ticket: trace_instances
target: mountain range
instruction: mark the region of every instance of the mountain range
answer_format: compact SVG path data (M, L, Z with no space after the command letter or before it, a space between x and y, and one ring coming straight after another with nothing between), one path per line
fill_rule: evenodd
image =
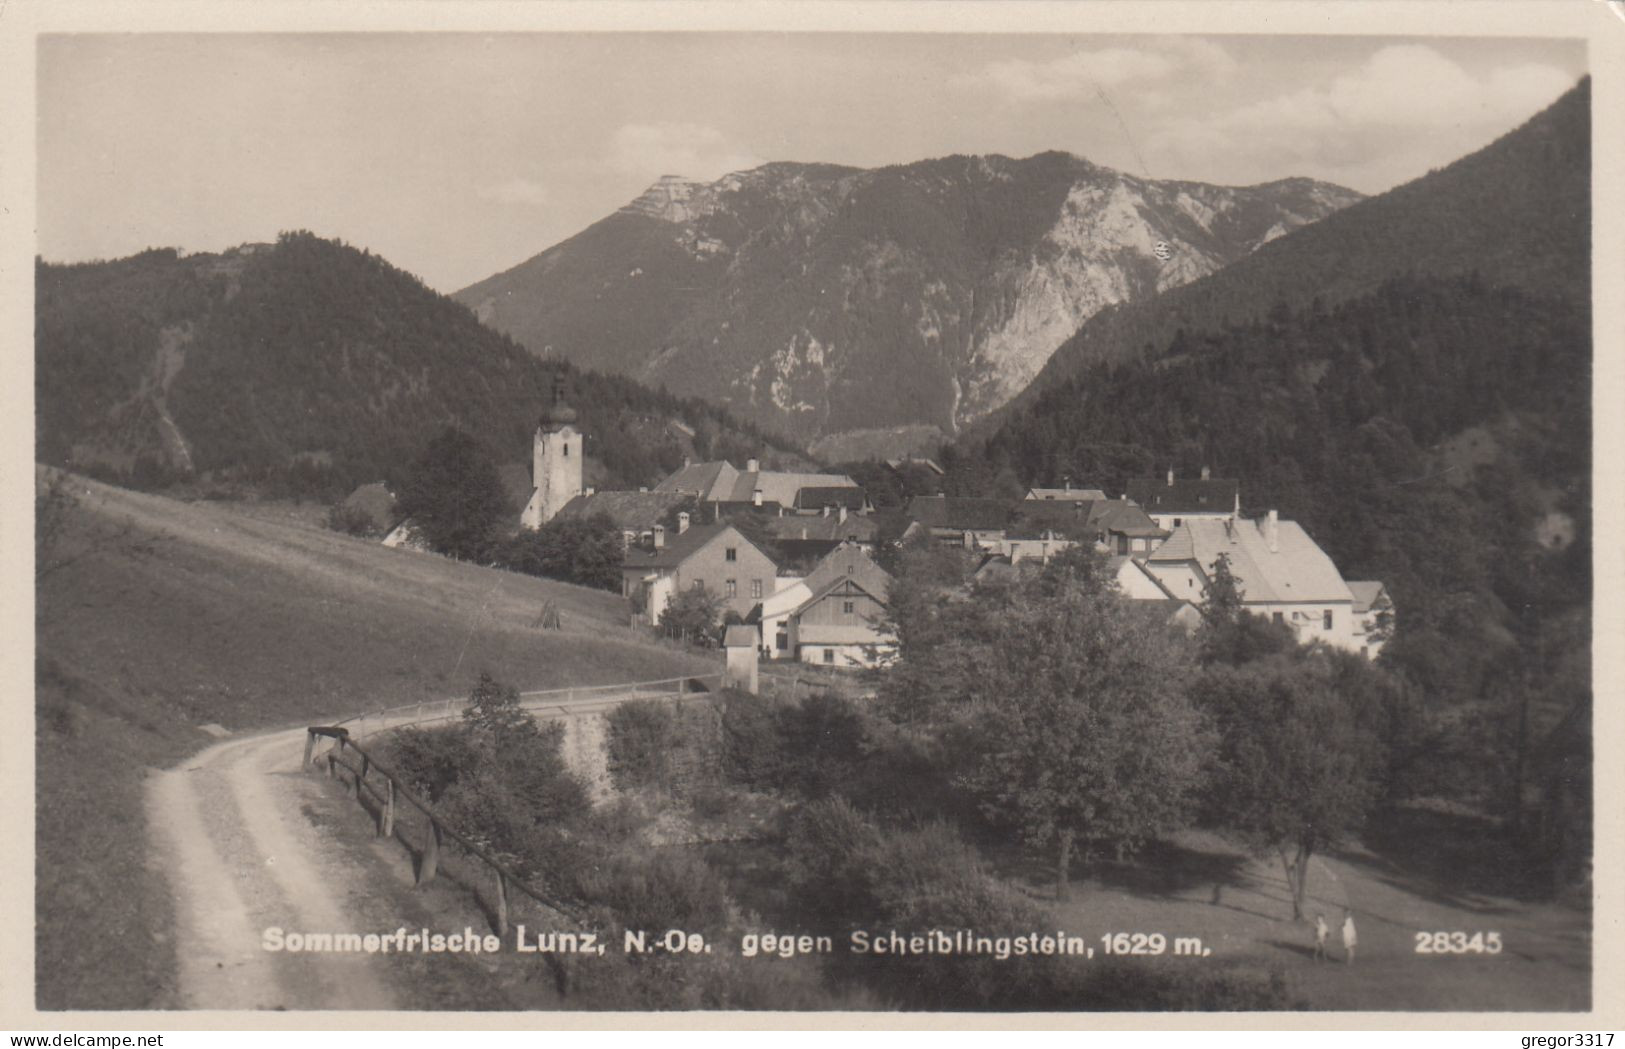
M529 464L532 433L559 377L586 433L587 483L623 487L653 484L690 457L757 457L794 467L807 463L797 452L711 405L653 391L624 378L582 371L564 362L544 362L476 320L467 309L369 252L295 231L274 242L191 256L161 248L116 261L61 265L39 262L36 269L36 459L147 488L201 477L328 498L351 484L399 478L440 427L455 425L480 439L498 464Z
M1358 193L1327 183L1295 178L1244 188L1148 179L1103 168L1071 154L1052 152L1018 160L1000 156L956 156L873 170L778 162L705 183L667 176L618 211L529 260L454 294L487 323L547 359L561 358L724 405L733 413L807 442L831 459L840 447L882 448L951 434L1017 395L1084 321L1110 304L1138 300L1220 270L1279 237L1361 199Z

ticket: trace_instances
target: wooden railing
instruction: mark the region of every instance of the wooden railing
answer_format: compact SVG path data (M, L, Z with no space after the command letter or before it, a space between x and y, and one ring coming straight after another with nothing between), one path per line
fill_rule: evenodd
M522 709L547 717L601 711L630 700L661 698L682 701L711 695L724 682L721 672L640 682L575 687L519 693ZM416 725L434 724L460 718L469 704L467 697L452 697L366 712L336 722L334 727L347 727L351 739L361 738L392 729Z
M505 936L509 929L509 890L516 890L578 928L586 924L582 915L563 902L549 898L479 844L453 827L402 782L400 777L349 737L349 731L341 726L313 726L308 728L303 768L309 769L318 738L332 738L336 745L323 756L329 778L342 779L345 772L347 793L361 801L365 795L376 801L375 826L378 837L396 837L396 812L403 803L423 814L428 824L419 853L416 883L421 886L437 877L445 838L450 838L491 872L494 889L494 922L498 936Z
M375 801L375 830L379 837L396 837L396 811L402 803L421 812L428 824L418 851L417 885L434 880L439 869L444 840L448 837L490 871L494 888L494 923L499 936L509 931L509 890L515 890L580 928L585 920L566 904L549 898L485 849L452 826L357 742L358 738L390 729L432 724L460 718L470 704L466 696L384 709L355 716L330 726L308 726L301 771L325 763L328 776L338 780L344 772L348 793L365 806L365 797ZM545 718L603 711L635 699L666 699L680 702L714 695L713 686L721 687L722 673L650 681L519 693L521 708ZM334 741L331 749L319 757L314 752L320 738ZM410 850L413 846L401 834L400 839Z

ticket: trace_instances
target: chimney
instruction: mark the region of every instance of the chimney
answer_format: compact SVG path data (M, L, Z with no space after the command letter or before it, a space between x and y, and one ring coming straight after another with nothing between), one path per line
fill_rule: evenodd
M1210 468L1204 465L1201 469L1201 479L1203 482L1210 480Z
M754 458L749 458L746 464L746 473L758 473L760 469L760 464L758 459Z
M691 464L691 458L685 455L683 459L683 468L688 468Z
M1171 487L1175 482L1175 471L1171 466L1167 473L1167 485Z
M808 530L804 525L801 529L801 534L800 538L805 541L808 537Z
M677 531L679 535L685 533L688 529L690 522L690 514L686 511L680 511L677 516Z
M759 507L763 505L763 501L764 493L762 488L757 487L753 489L752 498L752 502L753 506Z
M1277 553L1279 549L1278 534L1278 515L1276 510L1272 509L1268 512L1265 522L1265 537L1268 548L1271 553Z
M847 518L847 509L844 505L840 505L838 512L838 518L839 522L844 523Z
M1067 492L1071 492L1071 480L1069 476L1063 478L1063 490Z
M656 524L653 528L653 543L654 549L659 550L663 549L665 545L665 529L663 525Z
M641 493L648 493L648 486L640 486L638 490Z

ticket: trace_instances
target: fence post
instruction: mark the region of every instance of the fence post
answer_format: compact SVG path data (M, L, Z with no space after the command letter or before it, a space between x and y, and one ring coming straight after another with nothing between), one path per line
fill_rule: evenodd
M328 779L332 779L336 778L336 759L331 752L326 756L327 764Z
M307 771L312 762L312 757L316 738L315 733L307 731L307 738L304 750L303 760L301 764L301 772Z
M441 830L438 824L431 815L419 869L419 874L417 884L421 886L434 878L437 871L440 847Z
M381 811L379 833L379 837L389 837L393 836L396 801L396 787L394 779L386 777L386 793L384 805Z
M506 879L502 872L494 869L496 890L496 913L497 935L506 936L508 929L508 910L506 886Z

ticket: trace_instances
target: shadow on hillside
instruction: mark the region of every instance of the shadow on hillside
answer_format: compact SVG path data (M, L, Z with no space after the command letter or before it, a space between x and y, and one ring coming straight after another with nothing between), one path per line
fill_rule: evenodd
M1370 868L1374 877L1396 887L1438 903L1486 914L1507 913L1510 900L1527 901L1541 897L1543 887L1528 856L1519 851L1500 827L1486 819L1412 808L1389 810L1371 821L1362 837L1366 853L1340 856L1345 862Z
M1110 859L1097 862L1090 871L1090 876L1105 886L1148 898L1171 898L1207 886L1216 888L1214 903L1223 903L1222 894L1224 887L1241 884L1247 858L1237 854L1202 850L1167 841L1156 841L1147 844L1132 858L1120 862Z

